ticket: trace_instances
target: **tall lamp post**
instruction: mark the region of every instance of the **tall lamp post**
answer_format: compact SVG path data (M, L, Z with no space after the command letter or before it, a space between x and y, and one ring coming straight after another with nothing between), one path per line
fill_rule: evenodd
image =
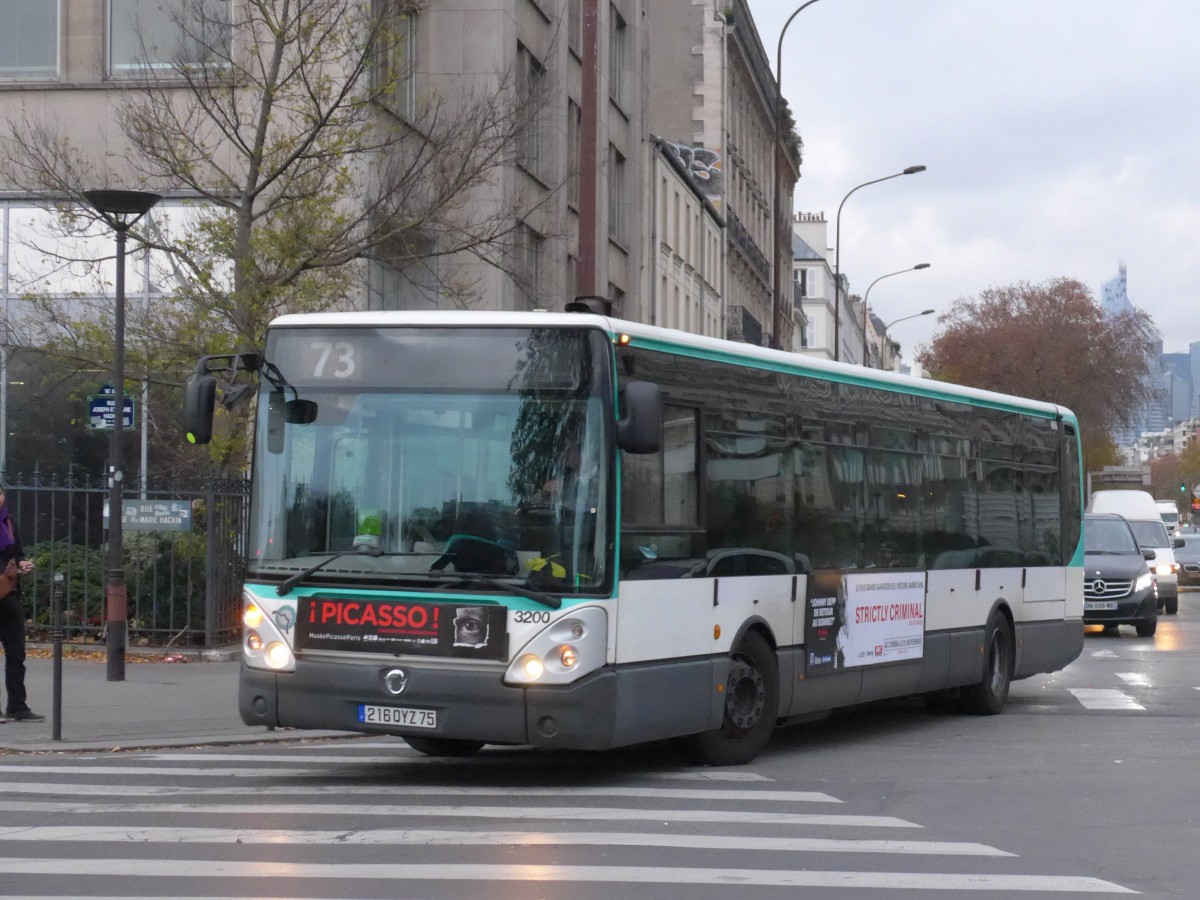
M886 324L881 335L882 342L886 347L887 335L890 328L896 324L911 319L933 314L936 310L932 309L927 309L918 313L898 318Z
M128 190L95 190L84 192L84 197L116 235L116 259L113 386L114 392L114 418L109 447L109 509L108 570L106 580L106 660L108 681L123 681L125 676L125 655L127 643L127 599L123 557L123 487L122 454L125 348L125 246L127 231L163 198L158 194Z
M774 261L772 285L772 342L777 349L783 349L780 339L783 317L782 280L781 265L784 254L783 225L780 208L782 202L781 149L783 97L782 92L782 45L787 29L798 14L818 0L808 0L790 14L781 31L777 43L776 90L774 116L773 167L773 249Z
M835 224L835 251L834 308L834 351L833 358L836 362L840 357L841 284L840 279L840 217L842 208L848 198L861 188L906 175L915 174L927 170L925 165L914 165L906 168L900 172L863 183L851 189L843 198L838 208Z
M920 263L908 268L880 276L873 281L868 287L863 298L863 363L864 367L868 367L867 340L868 307L867 302L871 290L875 284L884 279L908 272L925 269L930 267L930 263Z

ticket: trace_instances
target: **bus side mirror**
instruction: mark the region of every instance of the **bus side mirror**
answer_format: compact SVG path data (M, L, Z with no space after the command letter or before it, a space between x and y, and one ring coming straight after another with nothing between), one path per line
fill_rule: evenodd
M197 372L190 375L185 382L184 427L188 442L194 444L207 444L211 441L216 392L216 379L211 375Z
M662 406L660 389L657 384L645 381L629 381L622 386L619 392L619 401L623 414L617 423L616 437L618 446L625 451L636 454L659 453L662 443Z
M291 424L305 425L310 424L316 420L318 411L318 404L314 401L297 398L286 403L286 421Z

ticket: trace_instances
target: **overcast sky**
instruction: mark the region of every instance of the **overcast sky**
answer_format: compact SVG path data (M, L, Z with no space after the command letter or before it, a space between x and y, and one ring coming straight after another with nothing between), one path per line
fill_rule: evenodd
M1126 264L1131 302L1154 317L1168 352L1184 351L1200 334L1200 0L820 0L795 17L783 41L783 93L795 113L805 148L795 210L826 213L832 247L838 204L854 186L923 163L928 171L863 188L846 202L841 213L841 269L858 295L879 276L927 261L932 268L885 279L870 292L870 306L886 322L931 307L943 312L954 300L994 286L1066 276L1081 280L1099 298L1101 285ZM780 27L802 0L748 0L764 46L774 67ZM933 315L900 323L893 332L908 360L939 326Z

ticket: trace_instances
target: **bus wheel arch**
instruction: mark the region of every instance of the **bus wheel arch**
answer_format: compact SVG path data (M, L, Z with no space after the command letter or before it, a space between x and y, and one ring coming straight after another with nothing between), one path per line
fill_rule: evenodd
M692 754L698 762L717 766L746 764L753 760L765 747L769 741L779 717L780 700L779 667L774 646L762 627L751 625L740 634L731 651L729 673L724 684L724 709L720 728L695 735L690 739Z
M982 651L983 656L979 682L963 687L961 694L963 708L970 714L981 715L994 715L1001 712L1007 700L1015 669L1016 653L1015 633L1011 611L1006 605L998 604L990 613L985 627Z

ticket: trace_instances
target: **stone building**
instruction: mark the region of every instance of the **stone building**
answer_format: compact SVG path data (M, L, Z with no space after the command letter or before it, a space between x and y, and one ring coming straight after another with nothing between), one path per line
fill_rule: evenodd
M799 143L780 159L781 201L776 209L774 141L777 85L746 0L717 3L706 0L658 0L645 6L654 43L648 54L649 101L647 119L651 131L691 152L709 170L706 192L726 222L724 297L726 337L792 349L796 308L791 295L791 241L786 235L786 224L800 165ZM780 316L774 308L774 282L777 277L784 291ZM771 334L777 319L783 334ZM771 223L778 222L782 231L776 236Z
M469 253L442 255L435 234L415 256L410 245L401 263L384 246L364 268L357 305L374 308L430 308L446 304L450 285L461 294L465 285L472 308L560 308L575 294L603 295L620 311L642 277L643 218L640 191L644 180L646 0L429 0L415 5L396 0L345 0L363 10L387 13L395 36L385 59L398 86L384 114L406 119L428 98L499 89L504 84L536 89L543 100L517 160L488 185L462 198L463 210L493 211L515 196L526 198L503 251L489 259ZM187 196L170 183L139 184L138 174L125 164L127 146L119 125L121 107L155 75L157 87L172 64L193 52L195 65L205 65L201 43L184 33L162 0L0 0L0 121L28 120L61 127L65 136L107 175L108 187L150 187L176 202ZM237 52L247 26L245 0L200 0L206 16L206 39ZM0 184L7 248L18 226L7 212L29 209L32 199L17 183ZM368 166L348 193L349 204L368 188L372 174ZM19 292L22 286L6 280L5 292Z

